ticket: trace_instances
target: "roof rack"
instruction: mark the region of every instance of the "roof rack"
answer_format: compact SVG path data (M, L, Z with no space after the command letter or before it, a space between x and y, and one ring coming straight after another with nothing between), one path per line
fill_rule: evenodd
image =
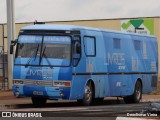
M45 22L39 22L36 20L35 19L34 25L39 24L45 24Z

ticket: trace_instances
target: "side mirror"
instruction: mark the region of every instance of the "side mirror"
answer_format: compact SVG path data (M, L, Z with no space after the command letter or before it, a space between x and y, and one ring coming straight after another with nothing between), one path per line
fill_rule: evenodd
M13 51L14 45L10 45L10 54L13 54Z
M79 41L75 43L75 52L76 54L80 54L81 52L81 46Z
M10 54L13 54L14 48L15 44L16 46L17 40L13 41L11 41L10 50Z
M75 41L74 46L73 59L73 66L77 66L80 60L81 56L81 46L80 41Z

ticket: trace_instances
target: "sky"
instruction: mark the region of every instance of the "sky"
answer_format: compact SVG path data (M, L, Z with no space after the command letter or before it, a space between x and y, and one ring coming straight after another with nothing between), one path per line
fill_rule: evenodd
M78 20L82 20L103 19L108 19L121 18L142 17L149 17L160 16L160 0L15 0L15 22L17 23L30 22L36 21L35 20L44 22L45 21L61 21ZM0 23L6 23L7 21L6 8L6 0L0 0Z

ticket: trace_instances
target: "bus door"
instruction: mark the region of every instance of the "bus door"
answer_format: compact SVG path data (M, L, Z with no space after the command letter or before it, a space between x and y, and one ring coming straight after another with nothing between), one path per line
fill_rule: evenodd
M74 37L73 35L72 46L72 61L73 69L72 69L73 71L72 84L71 99L77 99L79 98L81 93L82 93L82 84L81 77L82 77L81 75L77 75L77 73L81 72L82 69L80 69L84 66L81 65L80 67L79 63L81 58L81 44L80 37L79 35L75 35Z
M73 62L74 63L72 63L75 68L78 64L80 60L81 56L81 44L80 37L81 36L77 35L73 37L73 44L72 49L73 53L72 51L73 55L72 53Z

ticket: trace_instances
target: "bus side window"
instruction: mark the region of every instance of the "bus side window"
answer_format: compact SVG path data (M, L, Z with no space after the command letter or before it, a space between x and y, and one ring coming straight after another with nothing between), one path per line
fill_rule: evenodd
M91 36L85 36L84 38L84 42L85 52L86 56L91 57L95 57L96 55L96 42L95 44L96 40L95 42L95 37Z

